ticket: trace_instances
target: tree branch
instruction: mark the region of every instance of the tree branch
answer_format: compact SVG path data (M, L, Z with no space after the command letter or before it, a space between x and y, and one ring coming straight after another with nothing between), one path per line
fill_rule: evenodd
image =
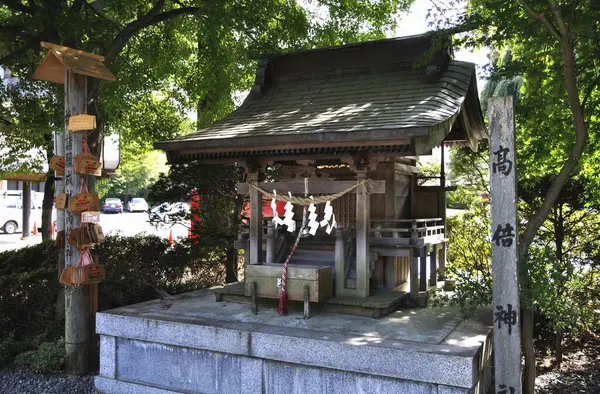
M523 7L530 15L534 19L541 21L548 30L556 39L560 40L561 36L554 26L546 19L543 13L538 14L523 0L518 0Z
M0 4L1 3L12 9L16 11L18 11L32 15L37 11L35 8L22 4L20 1L16 0L0 0Z
M584 98L582 102L582 107L585 109L587 105L587 102L595 88L600 84L600 74L598 74L595 79L589 87L585 94Z
M548 0L549 3L555 16L556 21L558 25L561 35L564 36L568 35L568 29L564 22L564 17L563 19L562 13L559 6L558 5L554 0Z
M146 27L160 23L181 15L192 14L204 9L200 7L184 7L170 10L159 14L164 5L165 0L159 0L157 3L149 12L138 19L126 25L110 44L105 52L105 63L108 64L114 60L126 45L130 38Z
M563 60L564 80L565 86L567 91L569 104L573 115L576 134L575 142L567 159L558 174L553 180L544 198L542 205L534 215L528 220L519 250L519 260L524 262L529 247L534 239L536 233L548 215L560 193L563 187L578 164L587 142L588 132L582 107L580 103L575 72L575 63L574 46L572 40L564 39L561 42L561 51Z

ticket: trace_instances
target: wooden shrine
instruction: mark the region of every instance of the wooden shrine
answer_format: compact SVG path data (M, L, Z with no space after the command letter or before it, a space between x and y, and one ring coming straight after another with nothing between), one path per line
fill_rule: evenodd
M475 149L486 134L478 98L474 64L453 60L450 40L435 48L432 35L404 37L266 57L259 61L255 83L243 104L228 117L195 133L174 140L156 143L155 147L166 151L171 163L199 160L208 163L236 163L246 169L246 182L238 184L238 193L250 196L250 217L248 225L240 231L235 247L245 252L245 282L227 286L218 292L217 299L277 298L282 265L296 237L283 227L274 228L271 218L262 217L262 205L268 202L258 189L271 193L322 196L342 192L358 182L369 181L331 201L337 225L329 235L321 227L314 236L302 237L290 263L288 285L295 288L292 298L318 302L315 306L342 312L359 313L379 317L406 303L413 305L424 304L427 293L444 275L447 238L445 234L445 181L443 173L432 187L418 184L417 156L431 154L433 148L455 143ZM266 169L277 166L282 174L276 181L265 178ZM302 206L294 209L296 221L302 222ZM320 220L323 215L323 204L319 204L317 212Z

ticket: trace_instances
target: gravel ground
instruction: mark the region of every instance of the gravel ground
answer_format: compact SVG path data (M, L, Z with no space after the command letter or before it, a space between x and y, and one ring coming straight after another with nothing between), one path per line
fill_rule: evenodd
M553 368L547 360L539 362L538 375L536 379L536 393L543 394L561 394L566 393L589 394L595 394L600 393L600 343L596 342L594 343L580 343L572 345L565 350L563 361L560 368Z
M11 369L0 370L0 394L92 394L96 393L93 381L93 376L85 376L78 378L68 377L61 374L51 374L45 375L33 373L28 371Z

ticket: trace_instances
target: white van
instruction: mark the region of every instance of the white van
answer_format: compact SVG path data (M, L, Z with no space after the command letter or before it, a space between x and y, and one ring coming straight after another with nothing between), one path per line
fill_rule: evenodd
M11 234L18 230L22 230L22 191L18 190L12 190L8 191L0 191L0 230L6 233ZM31 191L31 199L30 226L36 225L41 228L42 222L42 203L44 193ZM53 208L53 221L55 217L55 211Z

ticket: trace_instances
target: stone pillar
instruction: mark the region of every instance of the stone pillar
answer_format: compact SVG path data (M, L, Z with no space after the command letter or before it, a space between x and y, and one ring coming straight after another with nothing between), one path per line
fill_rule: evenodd
M249 189L250 200L249 243L250 254L249 259L249 264L261 264L263 260L262 243L262 196L259 191L251 187ZM247 182L250 184L258 184L259 172L253 172L247 174Z
M370 294L370 287L369 283L370 275L369 252L370 214L370 196L367 190L367 186L360 186L356 191L356 266L357 272L356 295L360 298L367 298ZM367 179L367 170L359 170L356 177L358 182Z

